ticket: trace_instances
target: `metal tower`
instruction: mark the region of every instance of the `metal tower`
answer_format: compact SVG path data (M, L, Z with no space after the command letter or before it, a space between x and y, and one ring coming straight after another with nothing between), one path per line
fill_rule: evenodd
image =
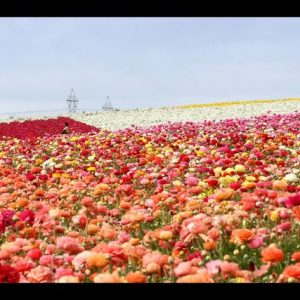
M103 110L105 111L109 111L114 110L112 105L110 101L108 95L105 103L102 107Z
M76 112L78 105L78 100L75 94L74 89L71 89L71 92L66 101L67 102L68 110L69 113Z

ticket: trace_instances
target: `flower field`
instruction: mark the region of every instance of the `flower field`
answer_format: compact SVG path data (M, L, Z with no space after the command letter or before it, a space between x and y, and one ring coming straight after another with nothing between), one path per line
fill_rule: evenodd
M67 117L60 117L55 119L41 120L26 120L22 122L16 121L11 122L7 123L0 123L0 139L4 137L13 137L21 139L30 139L38 137L55 135L56 134L61 134L62 130L65 126L65 122L69 123L70 128L73 132L82 133L93 131L98 131L98 129Z
M71 116L76 120L90 125L99 128L111 130L117 130L133 126L131 125L146 127L169 123L170 122L198 122L206 120L214 120L219 121L231 118L250 118L255 116L259 116L263 114L285 114L300 111L300 99L296 98L290 99L274 100L270 101L266 100L248 101L225 102L193 105L180 106L129 110L111 111L83 114L75 114Z
M95 128L66 118L0 125L0 282L42 283L46 282L71 283L151 283L155 282L178 283L298 282L300 278L300 167L300 113L271 114L266 113L246 118L189 122L172 122L146 127L133 126L113 131L102 129L97 130L95 122L86 122ZM65 121L70 123L71 135L59 135Z

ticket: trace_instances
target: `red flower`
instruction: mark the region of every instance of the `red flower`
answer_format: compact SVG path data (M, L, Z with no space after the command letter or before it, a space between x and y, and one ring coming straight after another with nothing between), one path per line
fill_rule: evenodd
M218 184L218 180L214 179L211 179L207 181L208 185L212 187L218 187L219 183Z
M20 217L21 220L30 224L31 225L33 225L35 217L35 216L34 212L28 209L25 209L25 210L21 212Z
M20 276L19 272L14 268L8 265L0 265L0 283L15 283L19 282Z

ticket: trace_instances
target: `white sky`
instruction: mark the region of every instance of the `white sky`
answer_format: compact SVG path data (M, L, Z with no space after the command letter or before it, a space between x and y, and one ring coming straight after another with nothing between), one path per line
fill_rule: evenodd
M46 110L66 108L66 100L71 88L75 89L81 109L100 108L109 95L113 105L120 108L148 107L233 100L300 97L300 18L56 18L0 18L0 95L1 113L32 110Z

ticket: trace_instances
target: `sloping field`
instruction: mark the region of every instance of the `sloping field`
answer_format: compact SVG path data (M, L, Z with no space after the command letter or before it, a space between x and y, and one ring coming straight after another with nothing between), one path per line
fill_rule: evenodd
M300 266L300 165L300 113L294 111L300 106L297 101L282 103L243 104L229 107L183 108L107 113L90 116L76 115L75 119L99 127L117 129L119 131L99 130L68 119L72 132L68 135L59 134L66 120L28 121L11 125L0 142L0 282L106 283L172 282L176 283L263 282L299 282ZM129 127L132 121L141 127ZM278 113L272 115L268 110Z

